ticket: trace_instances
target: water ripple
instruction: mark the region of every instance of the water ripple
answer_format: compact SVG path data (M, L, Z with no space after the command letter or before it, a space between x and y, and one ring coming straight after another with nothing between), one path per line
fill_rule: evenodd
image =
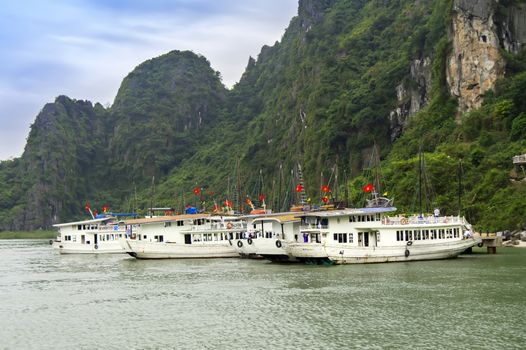
M332 267L272 264L261 261L229 259L219 260L182 260L140 261L121 255L95 256L61 256L52 251L46 241L0 241L3 262L0 266L0 337L3 348L48 349L120 349L124 348L141 349L175 348L180 349L259 349L268 348L295 349L336 348L385 349L414 348L430 349L493 348L520 349L526 342L524 333L526 250L506 250L496 256L477 254L455 260Z

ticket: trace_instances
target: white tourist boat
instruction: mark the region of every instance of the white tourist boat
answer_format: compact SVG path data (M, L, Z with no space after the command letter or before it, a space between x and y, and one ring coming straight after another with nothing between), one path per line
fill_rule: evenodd
M289 254L287 249L289 243L297 241L299 232L300 218L297 217L298 213L276 213L276 214L254 218L251 223L252 225L249 233L252 238L248 238L247 243L253 249L255 254L269 260L277 262L294 262L298 260Z
M57 249L62 254L90 254L125 253L118 240L125 236L125 228L123 224L118 222L115 217L111 217L98 218L82 221L58 224L52 225L58 228L59 232L58 236L52 243L53 248Z
M298 242L289 244L288 249L289 253L300 261L311 262L327 262L339 264L366 263L441 259L452 258L457 256L466 250L481 242L480 237L473 237L471 226L463 217L453 216L388 216L397 209L389 207L387 208L363 208L313 212L301 214L300 236Z
M139 259L200 258L230 258L239 256L233 246L232 240L241 235L246 229L246 224L239 217L227 216L212 216L208 214L189 214L185 215L170 216L128 220L126 224L128 234L126 239L121 240L121 244L128 254Z

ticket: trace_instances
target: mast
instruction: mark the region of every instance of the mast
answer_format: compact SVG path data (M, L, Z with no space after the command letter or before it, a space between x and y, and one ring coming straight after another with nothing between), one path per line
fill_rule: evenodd
M462 161L463 160L459 159L458 168L458 216L460 217L462 213L462 200L461 202L462 194L462 178L463 172L462 165Z
M155 193L155 176L152 176L152 185L151 189L150 204L150 216L153 217L153 200Z
M349 179L346 168L344 171L345 185L344 189L345 203L345 207L348 208L349 206Z
M338 168L336 164L336 169L334 185L335 193L335 203L338 203L338 185L339 187L338 180Z
M276 210L280 212L282 211L282 202L281 204L282 199L281 195L282 189L282 178L284 177L283 170L283 164L281 163L279 169L280 167L279 173L278 186L278 190L277 201L278 205L276 206Z
M306 204L307 203L307 199L305 190L302 172L300 164L298 162L298 172L299 184L301 185L302 189L300 193L300 203L302 206Z
M241 191L240 166L240 160L238 157L236 165L236 169L237 173L236 172L236 177L237 203L238 209L240 213L243 213L244 208L243 203L242 194L241 196Z
M423 215L422 210L422 154L423 153L419 152L419 203L420 213L421 217Z

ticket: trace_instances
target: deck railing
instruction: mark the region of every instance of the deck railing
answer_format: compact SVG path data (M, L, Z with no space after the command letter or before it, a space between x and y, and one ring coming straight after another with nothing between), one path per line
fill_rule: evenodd
M452 224L450 223L459 224L467 224L467 223L464 217L454 216L444 216L436 217L431 215L421 217L417 216L403 217L404 216L392 217L386 217L382 220L382 224L387 225L397 225L420 224Z
M300 226L300 230L313 230L324 229L328 229L328 225L316 224L306 224Z

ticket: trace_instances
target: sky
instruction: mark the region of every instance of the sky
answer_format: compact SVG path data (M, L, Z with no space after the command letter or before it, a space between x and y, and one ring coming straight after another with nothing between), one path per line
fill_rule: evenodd
M111 106L123 78L143 61L166 53L172 50L190 50L207 58L211 63L213 69L220 72L227 87L232 87L239 79L247 64L249 56L256 57L263 45L273 45L275 41L279 41L292 17L297 14L298 0L46 0L3 0L0 9L0 161L21 156L30 127L38 113L46 103L53 102L57 96L64 95L80 100L88 100Z

